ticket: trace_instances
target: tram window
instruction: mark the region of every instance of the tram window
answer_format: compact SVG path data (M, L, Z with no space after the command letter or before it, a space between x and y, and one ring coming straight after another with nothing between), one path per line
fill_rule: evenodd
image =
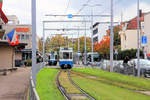
M54 56L54 54L51 54L51 59L55 59Z
M72 59L72 53L70 53L70 59Z
M55 59L57 59L57 55L55 55Z
M63 54L64 53L60 52L60 59L63 59Z
M67 52L63 52L63 59L69 59L69 53Z

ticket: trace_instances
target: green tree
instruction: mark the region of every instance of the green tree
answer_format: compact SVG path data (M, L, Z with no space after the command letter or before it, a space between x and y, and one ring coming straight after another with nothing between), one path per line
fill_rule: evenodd
M48 45L49 51L59 51L60 47L65 47L65 45L67 41L68 40L63 37L61 36L63 35L55 35L57 36L53 36L50 40L50 41Z
M121 39L119 33L119 31L122 29L118 26L115 26L114 29L114 46L122 45L121 44Z
M83 53L84 53L85 45L85 37L83 36L81 37L80 38L80 52ZM87 52L91 52L91 38L90 37L86 37L87 48ZM75 42L74 47L74 51L77 52L78 50L78 39L76 39Z
M43 52L43 46L42 39L41 37L38 41L38 48L40 52Z

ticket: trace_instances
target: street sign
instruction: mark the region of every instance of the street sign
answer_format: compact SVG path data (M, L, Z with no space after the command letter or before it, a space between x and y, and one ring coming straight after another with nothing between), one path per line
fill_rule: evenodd
M116 48L115 50L115 54L117 55L118 54L118 50Z
M146 36L142 36L141 39L141 45L143 46L147 45L147 37Z
M68 18L72 18L72 14L68 14Z

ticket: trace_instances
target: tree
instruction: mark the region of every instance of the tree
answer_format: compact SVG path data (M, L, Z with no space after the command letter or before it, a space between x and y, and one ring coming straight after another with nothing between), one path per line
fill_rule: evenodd
M95 43L94 47L94 51L99 53L105 56L109 55L110 53L110 36L104 36L103 40L101 42Z
M48 44L49 51L59 51L60 47L65 47L65 44L67 41L68 40L63 37L61 36L63 35L55 35L57 36L53 36L50 40L49 45Z
M85 37L83 36L79 38L80 40L80 53L84 53L85 47ZM90 37L86 37L86 41L87 45L86 44L87 48L87 52L91 52L91 38ZM77 52L78 50L78 39L76 39L75 42L74 47L74 51Z
M38 41L39 46L38 44L39 48L38 46L40 52L43 52L43 48L42 39L41 37Z
M115 26L113 30L114 34L114 41L113 45L114 43L114 48L120 50L121 48L121 39L119 33L120 30L122 29L120 25L116 25L118 26ZM107 31L106 31L108 36L110 36L110 32L111 32L109 28Z

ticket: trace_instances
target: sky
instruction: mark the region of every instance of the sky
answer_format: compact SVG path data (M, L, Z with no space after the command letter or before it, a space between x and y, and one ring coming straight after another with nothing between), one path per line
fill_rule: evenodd
M93 10L94 14L110 14L110 1L112 0L36 0L37 2L37 35L41 37L43 32L42 25L42 21L45 20L68 20L67 18L57 17L47 17L44 15L49 14L82 14L84 15L89 14L87 15L91 14L91 7L86 6L86 7L79 12L79 11L82 7L84 4L88 3L88 5L94 5L99 4L102 6L93 7ZM8 15L15 15L19 18L20 24L31 24L31 0L3 0L3 6L2 8L5 14ZM121 14L122 12L123 21L127 21L131 19L137 15L137 0L114 0L114 21L119 22L121 21ZM71 24L65 23L67 24L58 23L54 23L52 24L47 24L46 27L49 28L61 28L68 27L84 26L84 24L82 23ZM150 12L150 0L140 0L140 9L144 10L142 11L145 12ZM97 17L99 18L94 18L94 24L95 22L106 21L110 21L110 18L106 18ZM107 29L109 25L104 24L106 25L101 25L102 29L101 30L103 36L106 32L106 28ZM59 31L47 31L46 34L46 36L50 36L50 34L55 33L63 33ZM78 33L75 31L73 32L64 32L67 33ZM90 26L90 22L87 26L88 29ZM82 20L84 19L82 18L78 18L78 20ZM88 31L88 36L90 36L90 31ZM90 20L90 18L86 18L86 20ZM81 36L84 32L80 32ZM73 20L77 20L76 18L71 19Z

